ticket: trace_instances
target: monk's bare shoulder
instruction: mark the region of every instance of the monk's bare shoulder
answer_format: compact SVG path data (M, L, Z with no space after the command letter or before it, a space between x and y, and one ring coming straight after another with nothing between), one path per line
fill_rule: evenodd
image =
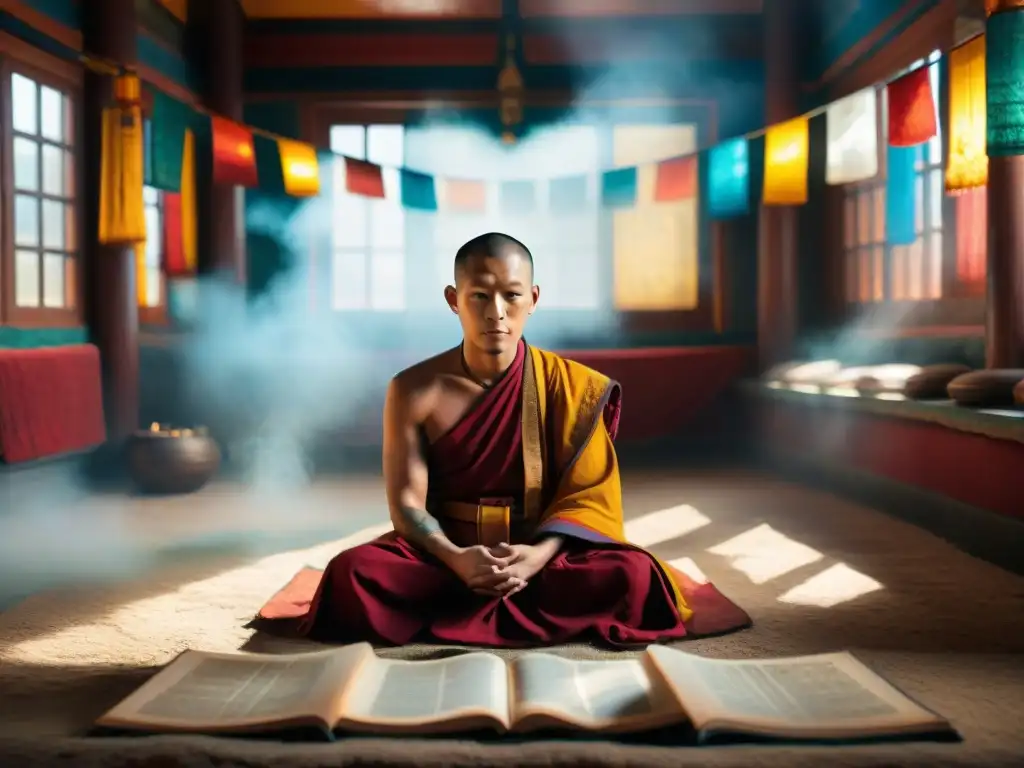
M414 423L423 423L435 409L439 400L444 395L446 381L458 372L458 350L448 350L411 366L401 371L394 376L391 383L392 396Z

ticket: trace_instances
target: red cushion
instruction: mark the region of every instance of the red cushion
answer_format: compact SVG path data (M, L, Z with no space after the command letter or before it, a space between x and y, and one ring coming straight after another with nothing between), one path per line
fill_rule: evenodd
M106 436L103 409L99 350L93 344L33 349L0 349L0 458L9 463L27 461L84 449L103 443Z

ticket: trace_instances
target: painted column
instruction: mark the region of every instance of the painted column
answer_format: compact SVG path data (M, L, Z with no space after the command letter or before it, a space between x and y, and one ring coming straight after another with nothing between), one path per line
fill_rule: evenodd
M758 362L762 369L793 358L797 326L798 286L798 208L790 206L761 206L759 220L758 251L758 291L757 304ZM800 44L795 38L797 15L793 0L765 0L763 13L764 41L766 125L778 123L799 115L799 79L797 54Z
M86 70L82 108L84 196L84 262L86 313L91 339L99 348L102 362L105 408L109 441L119 441L137 428L139 415L139 361L138 316L134 251L132 247L99 245L98 235L102 110L113 103L113 78ZM88 13L83 14L83 35L85 49L96 58L132 68L136 63L136 0L91 0Z
M243 123L243 54L244 16L237 0L190 0L188 10L190 47L201 72L202 105L214 114ZM246 264L244 232L244 189L231 185L214 185L212 181L210 168L197 174L197 194L200 212L198 227L200 268L202 272L230 275L243 284L246 279Z
M988 243L986 365L990 368L1024 368L1024 154L1002 154L994 152L992 127L996 126L1003 137L1010 107L1003 99L1014 93L1015 121L1018 125L1016 145L1019 151L1024 151L1022 116L1024 112L1024 0L987 0L986 5L989 14L986 41L988 65L986 69L989 96L988 115L990 153L988 189ZM1016 71L1006 67L993 68L993 62L1016 59ZM1020 32L1015 35L1004 34L1008 21L1021 22L1012 26ZM1014 14L1016 18L995 18L1004 15ZM993 104L994 87L1000 89ZM1006 82L1008 68L1011 82Z

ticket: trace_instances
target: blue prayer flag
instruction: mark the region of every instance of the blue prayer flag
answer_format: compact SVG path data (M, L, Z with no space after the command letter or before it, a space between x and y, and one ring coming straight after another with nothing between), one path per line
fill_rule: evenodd
M708 162L708 214L710 218L721 219L744 215L750 211L750 164L748 140L744 137L722 143L710 150Z
M636 204L637 194L637 167L626 167L603 172L601 180L601 201L603 206L610 208L632 207Z
M438 207L435 180L433 176L413 171L402 169L400 173L401 200L403 207L413 209L425 211L437 211Z
M908 245L914 243L916 239L915 215L916 207L916 173L915 166L921 150L921 145L906 147L887 146L886 217L886 238L889 245Z

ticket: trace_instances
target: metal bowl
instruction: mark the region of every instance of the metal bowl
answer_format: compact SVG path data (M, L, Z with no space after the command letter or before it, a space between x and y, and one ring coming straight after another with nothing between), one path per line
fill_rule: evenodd
M129 438L126 447L126 457L129 474L140 491L151 494L186 494L200 490L218 471L221 461L221 451L213 438L199 430L154 428L147 431L138 431Z

